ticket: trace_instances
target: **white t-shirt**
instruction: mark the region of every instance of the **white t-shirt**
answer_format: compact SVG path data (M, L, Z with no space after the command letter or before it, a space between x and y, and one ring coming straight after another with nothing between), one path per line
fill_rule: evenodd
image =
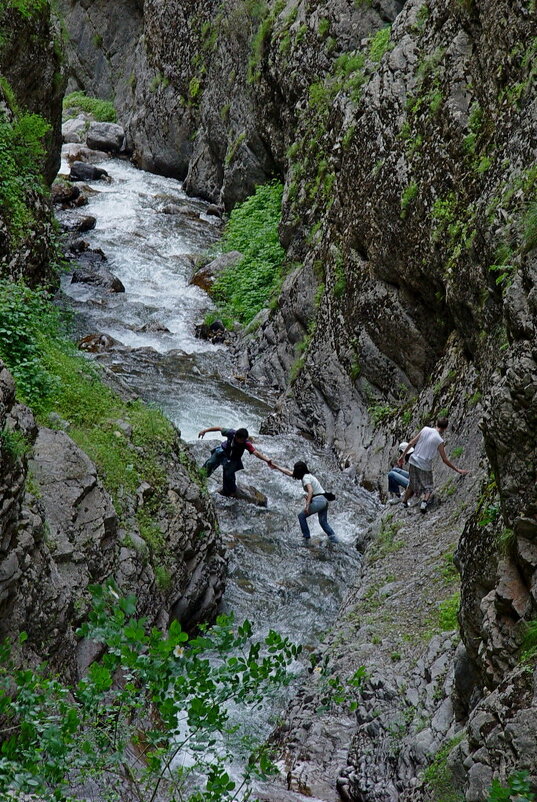
M413 452L409 458L409 462L422 470L428 471L432 470L432 463L434 458L437 454L439 445L445 442L436 428L428 427L424 427L421 431Z
M321 494L325 492L323 488L317 478L311 474L305 474L302 479L302 484L305 491L306 489L306 485L309 484L312 486L313 496Z

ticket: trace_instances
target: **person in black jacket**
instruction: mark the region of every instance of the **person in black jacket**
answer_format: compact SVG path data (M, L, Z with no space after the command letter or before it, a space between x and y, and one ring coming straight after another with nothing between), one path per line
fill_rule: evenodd
M218 427L210 427L200 431L198 437L202 439L207 432L220 432L226 439L223 443L212 450L211 455L202 466L208 478L221 464L223 469L223 481L222 496L234 496L237 491L236 479L235 475L237 471L243 470L242 455L247 451L265 462L270 466L272 464L270 458L258 451L249 439L249 433L245 428L233 429Z

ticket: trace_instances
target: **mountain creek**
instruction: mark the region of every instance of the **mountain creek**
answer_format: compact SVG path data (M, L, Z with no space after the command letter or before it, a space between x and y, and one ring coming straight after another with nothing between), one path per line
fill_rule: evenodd
M236 377L227 349L194 337L194 327L214 304L202 290L190 284L193 258L217 242L214 224L204 213L205 203L187 197L178 181L146 173L119 159L102 163L111 177L110 183L96 182L83 213L96 217L96 227L83 235L91 248L104 251L109 269L125 285L125 293L113 293L71 281L71 273L64 275L62 289L75 316L73 325L81 339L98 333L113 338L114 345L94 357L142 400L158 406L179 429L200 466L220 440L216 433L198 440L199 430L212 426L247 427L256 446L280 465L289 467L303 459L327 489L335 488L337 500L330 504L330 521L341 543L331 545L313 515L310 519L313 540L309 550L303 547L297 516L303 505L302 485L245 453L245 470L237 475L239 485L253 485L268 497L267 507L220 496L221 469L208 480L220 526L229 554L229 565L221 611L233 614L237 622L249 619L258 638L274 629L304 647L306 657L319 651L355 576L359 582L360 553L355 548L356 539L374 519L381 506L378 499L341 472L333 455L299 434L258 435L261 422L271 409L270 390L245 386ZM264 707L260 717L242 713L241 732L268 736L279 714L277 709ZM191 209L194 216L164 214L161 210L168 203ZM141 331L154 321L162 331ZM304 672L304 661L294 670Z

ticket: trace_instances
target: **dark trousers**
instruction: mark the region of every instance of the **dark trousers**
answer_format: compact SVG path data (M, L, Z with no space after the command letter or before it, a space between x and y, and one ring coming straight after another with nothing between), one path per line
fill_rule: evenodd
M234 460L229 458L221 447L219 446L212 450L210 458L203 464L203 468L209 477L221 464L223 471L223 492L225 496L237 492L236 478L235 475L237 471L242 470L243 466L241 461Z

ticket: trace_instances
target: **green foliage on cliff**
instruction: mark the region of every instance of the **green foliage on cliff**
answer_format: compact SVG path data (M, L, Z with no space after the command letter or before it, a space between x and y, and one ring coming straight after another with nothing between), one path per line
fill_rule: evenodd
M75 117L81 112L85 112L92 115L96 121L109 122L116 122L117 116L113 103L110 101L88 96L82 91L76 91L68 95L64 98L63 105L64 113L69 117Z
M48 6L48 0L4 0L5 8L16 10L23 16L27 18L31 17L40 12L44 8Z
M225 271L216 282L214 288L215 297L227 314L246 324L263 308L267 305L271 297L279 288L282 275L282 266L285 254L279 240L278 228L281 217L281 208L283 188L280 182L273 182L258 187L253 195L235 207L231 214L222 243L224 252L235 250L242 252L244 258L235 266Z
M531 782L528 770L514 772L507 780L507 784L503 785L498 779L493 780L487 796L487 802L535 802L536 797L531 788Z
M46 191L42 174L42 168L44 153L43 138L50 128L50 124L39 115L22 113L17 107L11 90L4 78L0 80L0 99L3 94L11 108L11 116L0 109L0 215L4 218L9 234L11 247L18 245L28 233L34 220L32 198L33 193L44 194Z
M15 799L29 792L45 802L66 802L73 799L71 789L78 784L99 788L98 796L111 802L126 798L144 802L163 798L188 802L223 802L239 798L251 798L248 789L253 778L265 778L276 771L266 748L240 736L230 720L230 703L246 711L259 706L290 681L289 667L301 650L272 630L262 641L254 641L248 620L235 629L232 619L221 615L212 628L201 627L200 636L191 639L174 620L166 633L136 617L136 599L132 595L121 600L113 587L93 587L94 606L87 622L77 631L78 636L103 645L104 657L92 663L81 681L67 685L45 665L32 669L21 667L5 643L0 649L0 723L0 798ZM232 751L242 761L241 779L234 782L225 767L232 762ZM24 632L19 651L25 661Z

